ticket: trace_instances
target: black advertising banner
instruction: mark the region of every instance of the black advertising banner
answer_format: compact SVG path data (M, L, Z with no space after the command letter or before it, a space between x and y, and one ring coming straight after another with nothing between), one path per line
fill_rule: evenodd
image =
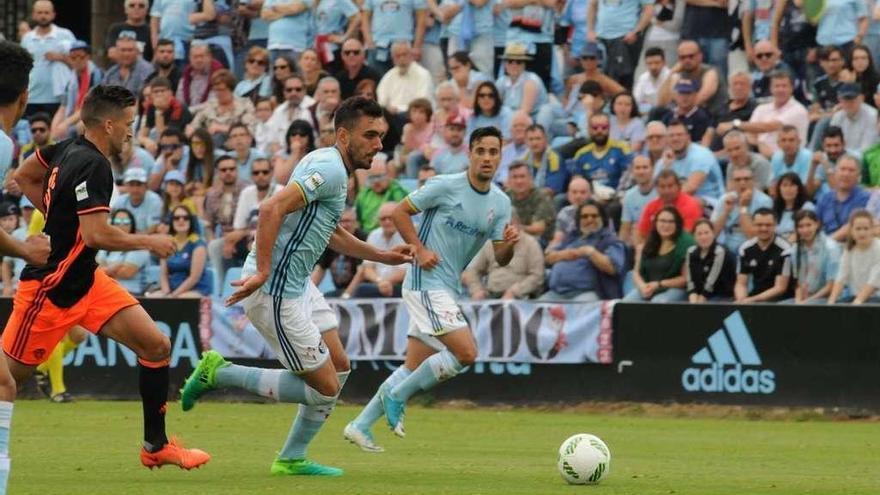
M68 391L73 394L118 399L139 399L137 357L131 350L111 340L90 334L88 338L65 358L65 380ZM170 337L171 345L170 368L171 381L170 388L172 396L177 396L177 391L197 362L201 353L200 330L210 317L210 299L142 299L141 303L146 311L154 319L159 330ZM0 321L6 321L11 311L11 299L0 299Z
M699 402L737 404L838 407L880 409L880 308L873 306L727 305L679 305L619 303L614 309L615 398L620 400Z

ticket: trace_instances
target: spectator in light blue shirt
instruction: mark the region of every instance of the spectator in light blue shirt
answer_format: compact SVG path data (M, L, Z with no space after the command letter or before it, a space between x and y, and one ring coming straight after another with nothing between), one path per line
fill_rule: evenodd
M741 245L748 239L757 235L752 223L752 216L759 209L773 207L773 202L770 197L755 187L754 172L749 168L738 168L732 171L732 182L734 190L727 193L719 199L719 204L713 209L712 220L715 231L718 235L718 242L724 245L733 252L738 252Z
M532 57L527 66L528 70L537 74L541 79L546 87L551 87L551 73L554 26L555 26L555 0L532 0L517 8L508 8L511 20L506 35L506 44L515 43L525 45L528 49L528 54Z
M110 277L116 279L126 290L135 295L142 295L146 289L146 274L145 270L151 263L151 257L149 252L145 250L125 251L111 251L101 250L95 258L98 263ZM125 209L116 209L111 216L111 225L130 235L138 231L133 213Z
M22 38L21 45L33 56L34 64L30 74L28 99L29 103L25 113L25 117L40 111L53 115L62 102L70 75L70 71L64 60L75 40L74 35L68 30L54 24L55 12L52 2L46 1L38 1L33 4L32 17L36 27ZM5 67L1 70L10 70Z
M613 1L589 0L587 19L587 38L592 41L600 41L605 47L608 63L606 68L608 76L614 79L627 88L632 87L634 73L639 61L645 30L650 26L653 16L653 0L617 0Z
M816 41L820 46L836 46L843 47L848 54L853 44L860 43L867 31L868 23L868 11L864 0L825 0L824 9L817 26Z
M460 51L468 52L475 65L480 71L488 74L492 72L494 65L493 7L497 0L456 0L450 11L455 13L448 26L449 42L447 53L454 53Z
M687 127L680 121L674 120L667 125L667 137L669 150L659 162L660 166L655 167L655 177L664 169L671 168L681 180L682 186L682 192L698 197L708 204L714 205L725 189L724 181L720 167L717 160L709 149L691 142Z
M161 220L163 205L162 199L157 193L147 190L147 171L140 168L132 168L125 172L123 179L127 192L115 197L111 202L111 209L127 209L135 216L135 224L139 233L155 233Z
M849 231L849 217L855 209L865 208L870 198L870 193L858 185L860 181L860 159L847 154L838 159L834 172L834 189L828 191L821 195L816 206L816 212L822 222L824 232L837 242L845 242Z
M280 55L286 55L295 60L299 60L299 56L309 45L309 37L312 24L312 15L311 10L314 6L314 0L266 0L261 11L261 18L269 23L268 30L268 45L273 61Z
M324 36L334 54L334 60L330 67L332 73L341 68L341 46L344 40L355 35L360 27L360 8L351 0L320 0L317 6L314 17L314 32L316 36Z
M467 169L469 164L468 147L464 142L465 124L465 119L459 115L451 115L447 120L444 127L443 132L444 145L432 155L430 164L436 170L438 174L449 174L461 172Z
M806 184L807 182L812 155L808 149L802 147L798 131L794 126L788 125L782 127L778 134L777 142L778 148L771 157L772 177L772 183L776 183L783 174L791 172L795 173L799 176L802 183Z
M393 65L390 50L391 44L396 41L411 41L416 61L420 58L426 28L425 24L426 6L424 0L365 0L362 9L362 32L365 44L369 52L368 57L368 64L381 73L387 72Z
M187 57L189 44L193 37L195 24L191 22L190 17L195 11L197 6L194 0L154 0L150 11L151 19L151 29L153 33L158 33L158 36L153 36L153 44L156 45L158 39L168 39L174 41L175 59L182 65Z

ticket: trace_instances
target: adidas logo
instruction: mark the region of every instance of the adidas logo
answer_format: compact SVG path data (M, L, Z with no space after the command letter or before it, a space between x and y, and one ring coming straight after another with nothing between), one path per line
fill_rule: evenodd
M708 338L708 344L693 355L691 361L696 366L685 369L681 378L683 388L689 392L715 392L761 394L772 394L775 390L775 373L771 370L761 368L762 362L739 311L735 311L724 320L724 328L718 330Z

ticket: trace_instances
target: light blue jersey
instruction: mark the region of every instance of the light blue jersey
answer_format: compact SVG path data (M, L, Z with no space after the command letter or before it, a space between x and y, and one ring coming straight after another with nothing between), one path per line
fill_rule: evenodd
M12 140L1 127L0 129L0 178L5 179L7 173L12 163L14 156L14 144Z
M510 9L511 22L506 34L506 42L517 42L531 45L537 43L552 43L555 23L555 14L552 8L532 4L520 8Z
M387 48L395 41L402 40L413 41L416 29L415 18L415 12L426 8L424 0L366 0L363 5L363 11L371 11L371 22L372 34L376 47Z
M191 0L155 0L152 5L150 15L159 18L159 37L172 40L181 40L186 41L191 40L194 32L194 25L189 22L189 16L196 11L196 2Z
M439 289L460 292L460 277L465 268L488 240L502 241L505 226L510 222L511 206L509 198L501 189L494 185L485 193L477 191L470 183L466 172L455 174L436 176L428 180L425 185L407 196L406 200L415 208L424 213L418 232L420 241L440 257L440 263L431 270L425 270L413 265L409 265L403 287L418 291Z
M477 7L470 4L469 0L460 0L459 2L463 9L453 17L448 26L448 31L451 36L461 36L463 27L462 24L465 19L464 8L470 8L473 22L473 33L476 35L488 34L492 33L494 21L493 10L494 2L491 0L481 7Z
M306 5L307 9L296 15L285 16L270 22L268 29L268 50L287 50L304 51L308 46L311 31L313 0L300 0ZM267 0L263 5L264 10L274 6L290 4L293 0Z
M21 44L33 57L34 63L29 75L29 93L28 102L36 104L50 104L61 103L65 95L68 82L72 76L69 68L62 62L52 62L45 58L48 52L67 54L75 38L71 31L53 24L48 34L44 36L38 35L36 30L29 31L23 38Z
M638 185L636 185L627 190L623 197L622 204L621 222L628 222L634 225L638 224L645 206L651 201L657 198L657 194L656 189L652 188L647 194L642 193Z
M315 15L315 34L320 35L339 34L341 35L345 33L349 22L349 18L359 13L358 7L350 0L321 0L317 7Z
M598 3L598 10L596 18L595 29L598 37L604 39L614 39L622 37L635 28L639 19L642 10L645 6L653 4L653 1L645 0L600 0Z
M703 183L694 195L714 202L722 195L726 187L721 169L717 160L709 149L698 144L691 142L685 155L680 158L676 158L672 165L672 169L684 184L692 173L701 172L705 174L705 179ZM654 177L658 176L663 167L655 167Z
M285 216L272 252L271 275L261 289L271 296L285 298L296 298L303 295L308 285L311 273L317 261L328 245L331 234L336 228L345 206L348 181L348 173L340 154L334 146L311 151L296 167L288 185L295 183L302 192L306 200L306 207ZM252 249L244 265L243 272L247 277L256 272L256 250Z

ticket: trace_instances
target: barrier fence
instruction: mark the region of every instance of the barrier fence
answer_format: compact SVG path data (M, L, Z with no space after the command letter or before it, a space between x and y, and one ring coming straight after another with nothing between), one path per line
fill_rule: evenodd
M569 304L487 301L462 303L462 311L474 329L480 349L478 362L457 378L430 392L437 399L466 399L485 402L570 402L596 400L666 401L735 404L835 407L880 410L880 306L709 305L612 303ZM197 361L203 342L241 363L272 367L281 366L238 308L224 308L218 300L145 300L141 301L172 341L172 392L177 389ZM341 336L354 370L343 393L343 399L360 400L367 398L403 358L409 318L399 300L331 300L339 316ZM68 388L75 394L120 398L137 398L136 358L130 350L100 337L92 336L66 359ZM11 300L0 298L0 319L11 311Z

